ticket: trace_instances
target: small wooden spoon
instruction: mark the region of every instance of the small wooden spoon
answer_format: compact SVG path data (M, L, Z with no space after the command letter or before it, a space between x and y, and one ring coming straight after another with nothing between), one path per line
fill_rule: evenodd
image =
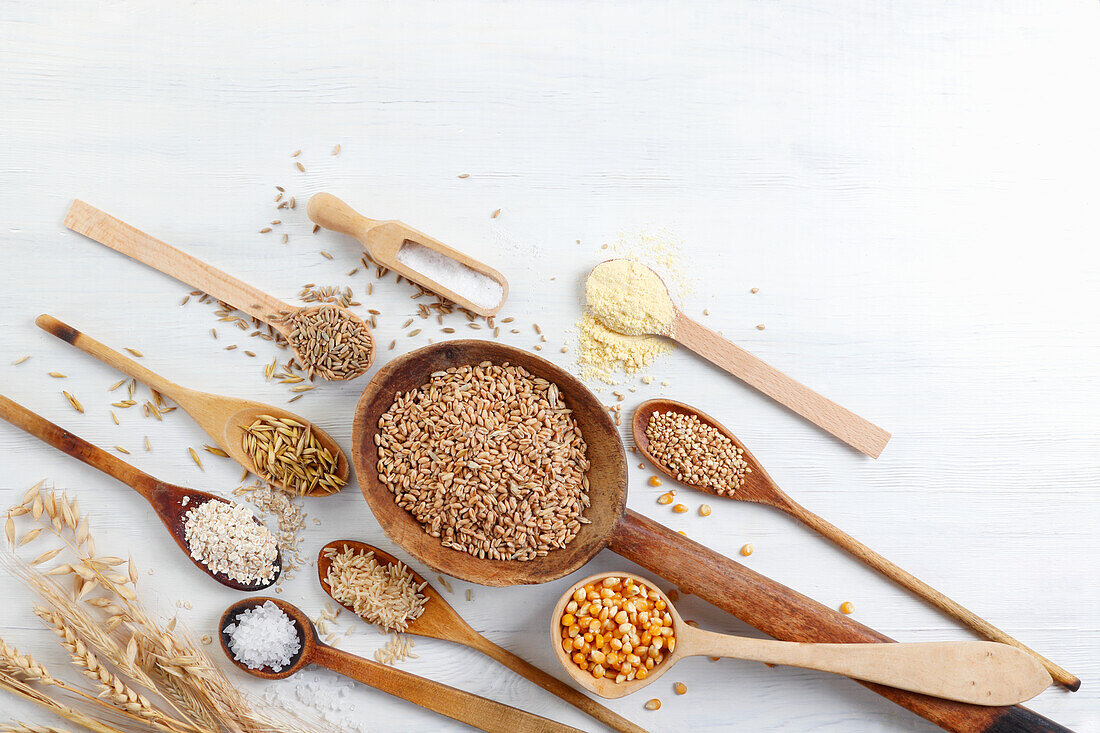
M491 733L517 733L522 730L552 733L583 733L578 730L516 708L339 650L322 642L312 622L304 612L292 604L274 598L254 597L235 603L226 610L219 622L219 636L223 651L236 666L248 674L264 679L273 680L288 678L311 662L442 715ZM288 666L277 673L268 667L251 669L237 661L229 645L229 636L224 630L245 610L262 605L270 600L292 619L298 631L301 647Z
M323 306L294 307L219 270L80 200L75 200L67 213L64 223L66 227L198 289L221 301L228 303L268 325L283 336L296 356L298 363L304 366L310 364L311 360L304 358L292 328L283 319L291 314L316 310ZM364 321L348 309L333 305L343 318L358 324L369 333L369 328ZM369 370L377 350L372 348L366 364L342 379L354 379Z
M860 451L874 458L879 456L891 437L889 433L843 407L808 388L684 314L676 304L672 303L673 319L667 332L652 334L670 338L684 346Z
M187 512L208 501L216 501L233 504L225 499L209 493L166 483L147 474L107 452L70 433L4 396L0 394L0 417L42 441L128 485L148 501L181 550L194 565L221 584L236 590L249 591L263 590L276 582L281 572L281 556L277 555L274 561L275 573L271 579L254 584L246 584L220 573L215 573L191 556L184 530Z
M579 684L605 698L618 698L632 693L652 683L686 656L726 657L824 671L941 698L987 706L1011 705L1025 701L1039 694L1051 684L1051 677L1033 657L1010 646L988 642L954 642L863 644L821 644L776 641L718 634L697 629L684 622L669 599L652 583L632 574L617 572L591 576L573 585L557 603L550 621L551 642L562 665ZM576 666L562 647L561 619L576 590L590 583L597 585L608 576L631 579L657 591L672 618L674 645L646 677L617 683L611 677L597 678Z
M648 450L649 444L646 428L653 412L669 412L697 416L700 422L717 430L742 451L742 457L751 469L745 476L744 484L731 495L719 494L711 488L688 484L692 488L729 499L769 505L790 515L866 564L990 640L1015 647L1032 655L1046 668L1058 683L1075 692L1082 682L1076 677L880 555L862 543L801 506L782 491L751 452L722 424L705 413L683 403L665 399L654 399L642 403L635 411L632 423L633 437L638 450L659 470L675 480L679 480Z
M369 219L361 215L340 199L328 193L318 193L308 201L307 212L311 220L322 227L357 238L374 261L442 296L463 308L479 315L492 316L500 311L508 297L508 282L500 272L441 242L398 221L392 220L383 221ZM442 255L471 270L496 282L502 288L499 302L490 304L474 302L424 274L412 269L398 258L398 253L408 243L419 244Z
M262 415L293 420L309 427L321 445L337 459L337 477L346 484L350 472L349 463L346 456L334 439L326 433L294 413L264 403L191 390L172 382L72 327L49 315L39 315L35 322L40 328L169 397L194 418L219 446L244 468L268 480L258 470L252 457L244 450L242 440L244 429ZM317 488L303 495L311 497L329 496L337 492ZM270 480L273 485L297 495L294 490Z
M428 584L421 591L428 599L421 616L409 623L402 633L454 642L463 645L487 655L523 677L557 696L613 729L627 733L642 733L646 731L519 657L493 643L473 629L446 601L438 591ZM401 562L395 557L369 544L351 540L339 540L328 543L319 551L317 562L318 576L323 590L329 595L334 595L327 579L332 562L325 552L331 548L340 553L351 547L357 553L372 552L380 564L394 565ZM426 583L425 579L412 569L407 569L417 584ZM336 601L354 615L355 611L352 606Z

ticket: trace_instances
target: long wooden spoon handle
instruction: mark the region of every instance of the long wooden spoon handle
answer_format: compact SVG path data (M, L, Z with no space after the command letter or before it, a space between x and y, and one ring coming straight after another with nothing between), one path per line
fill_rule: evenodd
M3 395L0 395L0 417L42 441L132 487L148 499L157 482L154 478L96 446L54 424Z
M67 213L64 223L66 227L190 285L255 317L269 322L272 315L291 310L291 306L132 226L80 200L75 200Z
M326 229L358 238L378 222L363 216L341 199L329 193L319 193L312 196L307 205L307 213L310 219L315 223Z
M490 733L516 733L520 730L551 733L582 733L576 729L495 701L353 655L343 651L318 643L311 661L385 692L445 716Z
M97 340L48 314L42 314L34 322L43 330L69 343L84 352L149 386L156 390L173 398L183 388L150 370L135 361L108 347Z
M954 601L921 580L880 555L864 544L795 502L789 500L779 507L862 562L976 631L989 640L1009 645L1028 653L1040 662L1058 683L1073 691L1078 690L1081 684L1080 679Z
M646 733L646 729L642 728L523 659L479 635L475 648L494 659L526 679L543 688L613 729L625 733Z
M682 314L677 312L672 330L673 339L858 450L874 458L879 456L891 437L888 432L805 386L711 330Z
M672 582L685 592L696 595L776 638L789 641L847 643L890 642L890 638L659 524L629 509L612 534L609 545L613 551ZM1016 731L1034 733L1065 733L1069 730L1027 709L1019 707L985 707L939 699L868 682L860 682L870 689L947 730L957 733L1007 733Z
M818 644L767 640L717 634L688 627L677 641L688 649L687 654L727 657L824 671L936 697L988 706L1009 705L1026 701L1050 686L1052 678L1031 655L1006 645L982 641L960 642L866 644Z

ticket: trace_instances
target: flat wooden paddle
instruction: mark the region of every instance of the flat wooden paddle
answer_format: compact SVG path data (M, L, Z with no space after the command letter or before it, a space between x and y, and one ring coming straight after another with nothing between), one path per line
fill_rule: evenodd
M300 608L275 598L255 597L234 604L225 611L219 623L219 636L223 651L238 668L251 675L268 680L283 679L299 671L309 664L316 664L434 712L490 733L584 733L579 730L504 704L389 666L359 657L327 645L321 641L312 622ZM298 630L301 647L288 666L275 673L270 667L251 669L237 660L230 647L230 636L224 631L245 610L262 605L268 601L272 602L291 618Z
M50 422L0 394L0 417L42 441L131 487L149 503L182 552L198 568L221 584L235 590L250 591L262 590L276 583L281 572L281 556L277 554L274 561L275 573L270 580L252 584L246 584L220 573L215 573L191 555L185 536L186 513L209 500L233 504L224 498L205 492L166 483L155 478Z
M290 305L82 201L74 200L63 222L67 228L145 264L238 309L263 322L282 335L296 355L299 364L306 365L311 361L301 356L294 330L282 319L289 314L321 306L302 308ZM347 308L338 307L342 317L356 322L369 333L368 325ZM371 349L369 362L356 373L343 379L353 379L369 370L378 349Z
M721 494L708 487L686 484L692 488L729 499L768 505L787 513L869 566L992 641L1013 646L1035 656L1058 683L1073 691L1079 689L1082 681L1073 675L885 558L870 548L800 505L783 492L751 452L722 424L708 415L686 404L666 399L653 399L643 403L636 408L632 422L633 437L638 450L659 470L675 480L680 480L650 452L646 428L654 412L668 412L697 416L700 422L717 430L742 451L742 457L752 470L744 475L745 483L731 495Z
M652 583L628 572L605 572L578 581L561 597L550 619L550 641L562 666L579 684L605 698L619 698L652 684L682 659L693 656L722 657L819 670L940 698L988 706L1012 705L1032 698L1051 685L1051 677L1036 660L1027 653L1006 645L980 641L877 644L826 644L777 641L720 634L695 628L683 621L669 598ZM599 678L577 666L563 647L563 616L576 591L592 584L597 590L608 576L619 580L628 579L657 593L672 621L673 636L663 645L664 657L641 679L627 679L619 682L609 674ZM575 622L582 625L593 617L578 615ZM648 647L633 652L647 659Z
M298 494L293 490L261 473L257 468L253 459L243 446L244 429L261 416L289 419L306 426L316 437L321 446L337 460L337 477L346 485L350 471L350 465L345 454L333 438L303 418L283 409L258 402L197 391L183 387L161 376L87 335L49 315L40 315L35 322L40 328L169 397L194 418L203 430L234 460L249 471L262 477L274 486ZM340 488L317 488L303 494L310 497L325 497L338 492Z
M495 644L474 630L429 582L420 592L428 598L421 616L409 623L404 633L458 643L485 654L530 681L557 696L613 729L625 733L645 733L645 730L512 653ZM351 547L357 553L372 553L380 564L395 565L401 562L395 557L371 545L353 540L337 540L329 543L320 549L317 560L318 575L322 589L332 597L332 590L327 579L333 561L325 555L330 548L340 553ZM409 567L409 572L417 584L428 583L425 579ZM346 603L336 601L354 615L354 608Z

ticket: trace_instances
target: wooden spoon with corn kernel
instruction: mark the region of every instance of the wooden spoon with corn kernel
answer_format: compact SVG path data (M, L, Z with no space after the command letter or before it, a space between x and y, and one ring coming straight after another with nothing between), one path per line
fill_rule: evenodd
M192 390L171 381L52 316L43 314L34 321L42 329L170 398L192 417L226 454L250 472L262 477L274 486L293 494L322 498L336 493L348 482L350 467L346 456L333 438L304 419L286 410L258 402ZM279 450L258 452L257 439L249 431L258 421L288 435L297 433L303 445L279 445ZM257 465L256 455L273 455L280 468L294 464L283 476L301 475L304 479L277 478L268 467ZM319 456L316 460L298 461L293 456L304 450Z
M1051 677L1031 655L1007 645L981 641L955 642L861 644L828 644L787 642L719 634L695 628L683 621L670 600L652 583L632 574L615 572L591 576L574 584L559 600L550 619L551 642L562 665L576 682L604 698L620 698L651 684L681 660L691 656L725 657L823 671L945 699L985 706L1013 705L1036 696L1051 684ZM661 641L624 654L633 671L640 663L647 676L619 681L608 674L598 678L578 665L563 645L563 626L568 607L587 586L598 589L620 590L628 582L648 588L647 603L654 604L650 610L618 609L615 620L629 631L642 623L637 615L659 613L662 620ZM659 659L651 669L644 666L643 654L647 660L656 645L653 659Z
M721 423L705 413L688 405L668 399L651 399L636 407L632 422L632 432L637 449L660 471L674 480L681 480L649 450L650 442L646 430L654 413L674 413L697 417L699 422L716 430L742 452L740 456L749 469L743 475L744 483L731 494L719 492L712 487L690 484L685 484L697 490L735 500L769 505L790 515L867 565L990 640L1015 647L1034 656L1050 673L1056 682L1075 692L1081 685L1080 679L999 629L877 553L867 546L803 507L785 494L749 450Z
M401 632L461 644L486 655L533 683L543 688L613 729L625 733L645 733L645 730L555 678L523 659L490 641L471 627L430 583L406 565L414 583L425 585L420 592L428 598L421 615L410 622ZM359 554L372 553L380 565L400 565L398 558L371 545L353 540L336 540L322 547L317 557L317 570L322 589L336 600L329 582L329 572L333 562L327 550L343 553L349 548ZM355 608L338 600L342 607L354 614Z
M67 228L162 272L246 313L269 326L286 340L300 365L312 375L316 373L329 380L340 381L353 379L369 371L376 353L369 326L349 309L333 304L299 307L292 306L80 200L74 200L63 222ZM338 332L339 338L318 339L315 335L319 323L331 332Z

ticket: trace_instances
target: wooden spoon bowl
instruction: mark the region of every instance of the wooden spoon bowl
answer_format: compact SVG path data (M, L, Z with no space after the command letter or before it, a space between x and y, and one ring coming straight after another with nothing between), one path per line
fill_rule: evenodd
M619 698L633 693L653 683L684 658L692 656L716 656L827 671L927 695L984 706L1012 705L1030 699L1048 687L1052 680L1041 664L1025 652L1006 645L989 642L955 642L868 644L827 644L795 643L718 634L693 627L684 621L666 595L652 583L631 573L611 572L591 576L573 585L557 603L550 621L550 636L557 658L577 683L605 698ZM656 592L672 619L673 637L667 642L674 645L644 678L617 682L611 677L598 678L577 666L563 648L561 619L576 590L590 584L598 585L607 577L628 578Z

